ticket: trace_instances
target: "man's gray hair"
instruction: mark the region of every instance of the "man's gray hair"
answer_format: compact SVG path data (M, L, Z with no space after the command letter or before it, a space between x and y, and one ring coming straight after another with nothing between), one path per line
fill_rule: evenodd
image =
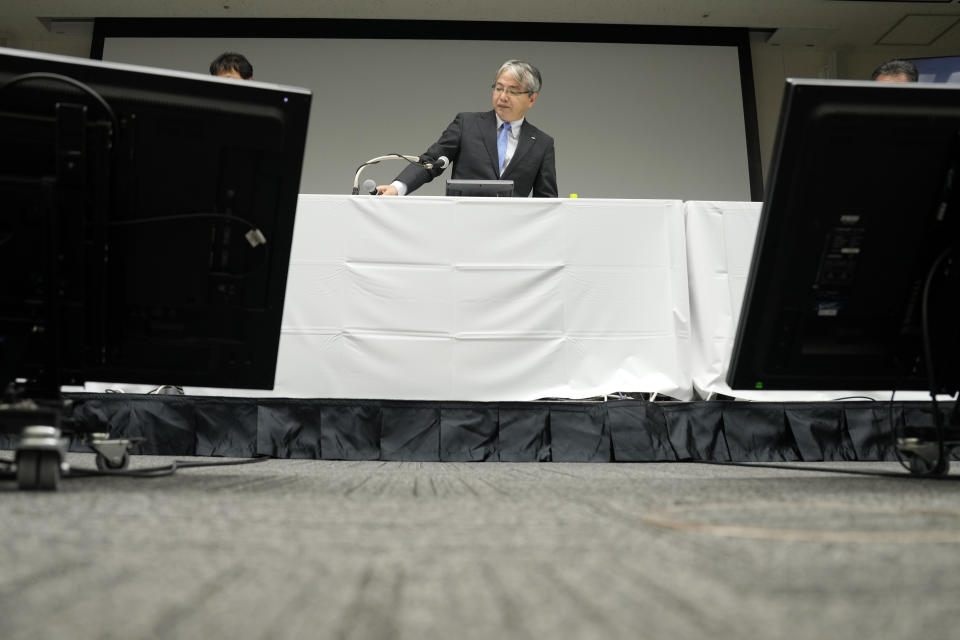
M875 80L880 76L895 76L902 75L907 77L910 82L917 82L919 77L919 73L915 64L911 61L903 59L892 59L882 64L874 70L870 79Z
M541 75L538 69L529 63L519 60L512 59L507 61L501 65L496 75L497 78L505 72L509 72L512 75L531 93L539 93L541 88L542 82Z

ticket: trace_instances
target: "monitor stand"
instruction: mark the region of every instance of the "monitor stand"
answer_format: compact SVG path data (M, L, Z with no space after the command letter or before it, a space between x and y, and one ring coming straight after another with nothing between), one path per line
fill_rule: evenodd
M13 466L19 490L57 491L61 476L71 471L66 455L70 442L69 434L79 437L79 441L96 453L96 466L101 472L120 471L128 466L131 446L143 439L111 438L108 432L87 429L66 417L70 414L72 403L59 396L36 399L23 396L23 388L11 382L0 404L0 433L13 434L15 438L15 459Z

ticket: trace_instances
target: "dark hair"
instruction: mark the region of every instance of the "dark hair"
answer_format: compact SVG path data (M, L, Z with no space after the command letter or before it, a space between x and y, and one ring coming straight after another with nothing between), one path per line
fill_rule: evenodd
M909 60L899 59L892 59L882 64L874 70L871 79L875 80L880 76L892 76L903 75L907 77L910 82L917 82L919 77L919 73L915 64Z
M253 68L249 61L241 54L233 52L225 52L216 58L210 65L209 69L211 75L218 75L221 73L233 71L237 72L243 79L248 80L253 77Z

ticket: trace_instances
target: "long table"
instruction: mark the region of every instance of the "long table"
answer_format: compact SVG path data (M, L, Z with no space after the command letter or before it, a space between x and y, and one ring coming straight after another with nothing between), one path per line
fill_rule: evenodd
M529 400L548 397L581 398L619 391L650 390L685 398L691 396L688 356L690 333L682 202L678 201L486 199L433 197L397 198L303 195L299 206L284 315L276 393L287 396L457 400Z
M526 401L550 398L578 399L632 392L654 393L681 400L725 395L765 401L828 400L847 395L843 392L732 391L725 382L762 204L665 200L388 197L304 194L299 199L274 390L186 389L199 395L318 398L376 398L400 400ZM119 386L128 391L146 391L151 387L92 383L87 391ZM926 398L923 394L897 394L903 400ZM890 396L884 390L870 395L882 400Z

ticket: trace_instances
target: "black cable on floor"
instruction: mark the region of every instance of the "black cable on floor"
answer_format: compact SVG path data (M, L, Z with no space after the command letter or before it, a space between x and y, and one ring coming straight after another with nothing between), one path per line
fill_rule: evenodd
M105 470L77 468L71 466L69 473L61 475L61 479L68 479L72 477L102 477L109 476L143 478L155 478L172 476L180 469L210 467L233 466L264 462L272 458L266 457L257 457L248 459L212 461L208 462L177 460L165 465L132 469ZM0 478L5 477L14 480L16 476L12 469L16 463L12 460L1 459L0 464L3 468L0 472Z
M691 462L722 466L734 466L752 468L766 468L782 470L815 472L820 473L830 473L879 477L944 480L953 481L960 480L960 475L945 475L941 476L887 471L865 471L824 467L826 468L771 463L749 462L717 461L698 460Z

